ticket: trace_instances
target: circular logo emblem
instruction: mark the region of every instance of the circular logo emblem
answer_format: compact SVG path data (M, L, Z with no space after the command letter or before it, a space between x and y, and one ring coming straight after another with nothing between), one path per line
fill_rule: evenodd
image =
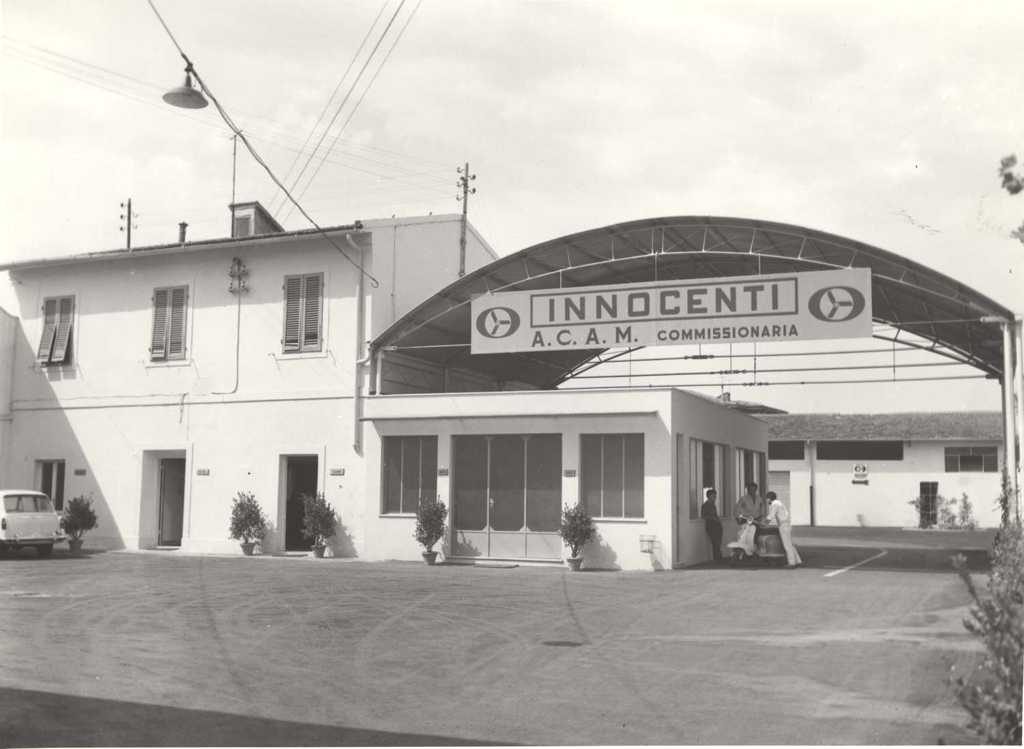
M478 315L475 325L479 334L487 338L495 339L511 336L520 327L520 315L514 310L507 307L493 307L484 310Z
M827 322L842 322L858 316L865 309L865 299L862 293L853 287L843 286L835 286L821 289L812 294L808 302L808 310L815 318Z

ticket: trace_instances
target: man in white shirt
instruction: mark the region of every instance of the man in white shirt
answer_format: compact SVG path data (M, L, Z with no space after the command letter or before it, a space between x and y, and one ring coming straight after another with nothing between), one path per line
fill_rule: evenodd
M775 492L769 491L766 496L770 503L768 508L767 519L768 523L779 527L779 535L786 554L788 567L794 567L802 565L802 560L791 538L791 525L789 511L777 496Z

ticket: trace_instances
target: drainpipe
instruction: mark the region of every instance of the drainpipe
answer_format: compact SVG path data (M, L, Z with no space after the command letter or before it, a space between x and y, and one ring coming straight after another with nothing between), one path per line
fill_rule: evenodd
M1013 329L1016 327L1013 321L997 317L981 317L981 323L997 323L1001 326L1003 335L1003 370L1002 383L1004 427L1004 464L1008 481L1008 515L1011 520L1018 516L1018 467L1016 457L1016 424L1014 392L1014 361L1013 346L1015 334Z
M1015 334L1014 338L1015 348L1015 366L1016 424L1016 436L1021 452L1024 452L1024 319L1018 316L1015 321ZM1018 455L1016 481L1019 493L1024 484L1024 455ZM1019 518L1020 507L1018 502L1016 509Z
M362 369L372 360L372 354L363 355L363 349L365 337L365 271L364 267L365 255L362 245L357 245L352 239L350 234L346 233L344 238L350 247L358 253L359 261L359 272L357 276L356 293L357 298L354 379L353 412L353 448L358 455L362 454L362 383Z
M808 454L809 470L809 492L810 524L812 527L816 525L815 490L815 459L816 443L812 440L807 440L806 445Z

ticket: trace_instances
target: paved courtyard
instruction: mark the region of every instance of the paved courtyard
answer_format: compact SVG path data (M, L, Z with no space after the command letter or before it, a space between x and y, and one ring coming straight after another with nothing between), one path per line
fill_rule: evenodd
M967 598L941 543L874 539L875 546L803 534L806 567L797 570L708 568L653 573L569 572L548 568L507 569L296 558L187 557L176 553L103 553L38 560L30 550L0 561L0 745L148 745L619 744L774 743L911 744L972 742L946 680L950 665L967 668L979 652L961 625ZM828 575L870 557L876 559L850 571ZM982 569L985 553L976 550L971 562Z

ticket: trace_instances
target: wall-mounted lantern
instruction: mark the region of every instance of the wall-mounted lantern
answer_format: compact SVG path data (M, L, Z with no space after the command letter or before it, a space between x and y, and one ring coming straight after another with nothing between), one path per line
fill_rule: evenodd
M653 553L656 541L656 537L652 535L642 535L639 537L640 545L640 549L642 553Z

